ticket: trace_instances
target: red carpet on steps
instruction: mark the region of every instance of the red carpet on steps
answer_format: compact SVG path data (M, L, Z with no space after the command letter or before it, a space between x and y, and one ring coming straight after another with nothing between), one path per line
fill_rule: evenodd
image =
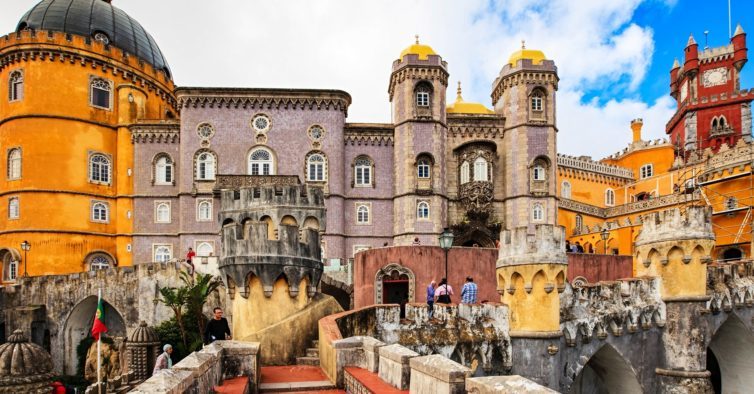
M288 366L273 366L261 367L261 378L260 383L273 383L296 382L319 381L324 381L329 379L327 377L319 366L292 365Z
M400 390L392 386L384 381L376 374L364 369L356 367L345 367L344 369L369 390L374 393L386 394L403 393L409 394L409 390Z

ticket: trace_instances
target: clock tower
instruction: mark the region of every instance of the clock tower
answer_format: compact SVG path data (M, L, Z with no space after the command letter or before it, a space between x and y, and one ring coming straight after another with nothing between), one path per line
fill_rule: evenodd
M752 137L751 110L750 106L754 93L741 88L739 75L747 60L746 34L739 24L728 45L700 50L692 35L690 36L684 51L684 61L682 65L676 60L670 72L670 82L671 94L677 101L677 111L666 126L666 133L670 135L671 142L687 152L705 149L709 147L716 151L724 144L731 146L736 144L739 138L749 142Z

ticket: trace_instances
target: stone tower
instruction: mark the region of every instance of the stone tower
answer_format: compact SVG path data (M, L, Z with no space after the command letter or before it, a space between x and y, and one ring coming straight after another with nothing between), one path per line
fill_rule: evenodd
M667 325L663 331L664 357L664 366L656 371L664 392L703 392L709 388L710 392L709 373L706 369L707 321L699 311L704 309L710 297L707 293L707 263L711 261L710 254L716 241L712 227L710 207L688 207L684 213L679 208L645 215L642 219L642 230L636 241L635 273L639 276L654 276L662 279L661 295L667 309Z
M321 188L300 184L296 176L243 176L235 178L244 180L244 187L221 190L221 208L219 217L222 222L222 252L219 269L228 289L231 307L234 340L252 340L252 336L307 308L315 298L322 271L320 240L320 229L325 227L325 212L323 192ZM282 344L263 362L272 363L287 362L292 356ZM219 182L226 183L221 175Z
M495 111L505 117L506 127L503 150L505 178L504 188L506 197L504 224L497 268L497 282L502 301L510 306L511 338L518 338L514 351L514 359L524 360L512 370L546 370L553 365L536 368L524 354L532 348L544 354L551 351L560 336L560 310L559 293L564 288L567 266L564 244L565 235L563 227L557 225L556 166L555 93L558 81L557 70L553 61L547 60L542 52L523 48L513 54L493 85L492 99ZM553 386L552 376L545 373L533 378L543 384ZM537 365L543 360L531 360ZM554 361L548 357L546 363Z
M394 197L393 203L394 217L393 231L395 245L410 245L415 238L419 238L423 244L436 244L437 235L447 226L447 206L445 181L446 171L444 160L447 131L445 98L448 79L447 63L428 46L419 44L417 37L417 42L404 50L393 64L389 87L389 92L394 126Z

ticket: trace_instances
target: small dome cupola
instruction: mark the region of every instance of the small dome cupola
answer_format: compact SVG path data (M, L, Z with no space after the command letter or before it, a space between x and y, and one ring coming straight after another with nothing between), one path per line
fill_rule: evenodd
M461 83L459 80L457 90L457 97L455 102L447 107L445 111L449 114L494 114L494 112L486 107L482 103L468 102L464 101L462 95Z
M418 35L415 36L416 40L414 44L408 47L403 50L400 55L400 61L407 55L417 55L419 60L428 60L428 55L438 55L429 45L420 44Z
M543 52L539 50L526 49L524 40L522 40L521 49L513 53L508 60L508 64L515 67L519 60L527 59L531 61L533 65L540 65L545 60L547 60Z
M7 339L7 343L0 345L0 392L16 392L33 393L49 392L49 386L53 377L53 364L50 354L42 347L34 343L30 343L21 330L15 330Z

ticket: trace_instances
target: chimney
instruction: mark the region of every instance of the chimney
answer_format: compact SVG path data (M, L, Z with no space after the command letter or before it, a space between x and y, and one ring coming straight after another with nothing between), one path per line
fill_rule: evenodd
M641 118L637 118L631 121L631 127L633 134L633 142L635 143L641 141L641 132L643 124L643 120Z

